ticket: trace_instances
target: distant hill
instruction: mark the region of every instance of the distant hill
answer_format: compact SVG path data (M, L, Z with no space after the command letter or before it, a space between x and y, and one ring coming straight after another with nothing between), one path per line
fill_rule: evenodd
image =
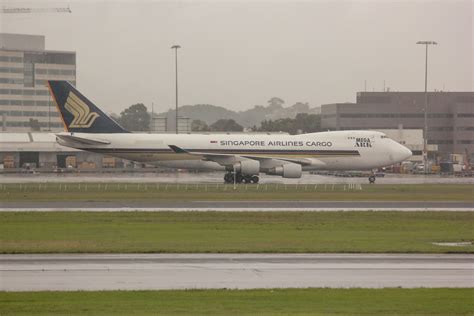
M201 120L205 122L209 125L220 119L232 119L241 125L245 127L259 126L263 120L273 120L281 118L294 118L299 113L304 113L315 114L320 112L320 108L318 107L311 108L307 103L301 103L299 102L289 107L285 107L281 104L270 104L267 106L257 105L248 110L238 112L226 109L224 107L207 104L186 105L179 108L179 116L190 118L192 120ZM170 130L174 128L175 110L169 110L169 111L157 114L157 116L163 117L167 117Z

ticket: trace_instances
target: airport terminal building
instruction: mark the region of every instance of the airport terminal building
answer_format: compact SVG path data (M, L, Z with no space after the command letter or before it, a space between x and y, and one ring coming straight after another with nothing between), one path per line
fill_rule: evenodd
M76 86L76 52L70 52L45 50L45 36L0 33L0 124L3 131L15 132L41 130L62 131L63 125L52 100L47 85L47 80L67 80Z
M424 92L357 92L356 103L338 103L321 105L321 124L323 129L330 130L390 129L424 129L424 110L425 96ZM428 128L427 137L429 146L428 151L436 146L438 150L437 154L441 158L448 158L449 154L464 154L466 149L470 155L474 152L474 92L428 92Z

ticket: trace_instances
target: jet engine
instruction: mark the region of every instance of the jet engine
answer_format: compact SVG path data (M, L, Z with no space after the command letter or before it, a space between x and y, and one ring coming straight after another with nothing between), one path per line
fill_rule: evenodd
M298 164L293 163L290 163L279 166L278 166L269 170L268 174L277 175L279 175L285 178L300 178L302 175L302 166Z
M245 175L258 175L260 170L260 162L255 160L242 160L233 166L236 172L239 172Z

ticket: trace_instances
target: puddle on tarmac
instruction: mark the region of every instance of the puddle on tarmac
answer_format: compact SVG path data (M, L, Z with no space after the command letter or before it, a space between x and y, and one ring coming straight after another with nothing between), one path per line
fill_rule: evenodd
M433 242L432 244L440 246L445 246L458 247L467 246L471 246L474 244L471 242Z

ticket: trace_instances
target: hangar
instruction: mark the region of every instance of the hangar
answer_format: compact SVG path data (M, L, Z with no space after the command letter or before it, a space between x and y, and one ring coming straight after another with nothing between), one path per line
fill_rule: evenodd
M37 168L46 170L67 168L88 169L102 168L123 166L123 161L119 159L104 156L104 155L81 151L59 145L56 141L56 136L52 133L30 132L22 133L0 133L0 169L33 168Z

